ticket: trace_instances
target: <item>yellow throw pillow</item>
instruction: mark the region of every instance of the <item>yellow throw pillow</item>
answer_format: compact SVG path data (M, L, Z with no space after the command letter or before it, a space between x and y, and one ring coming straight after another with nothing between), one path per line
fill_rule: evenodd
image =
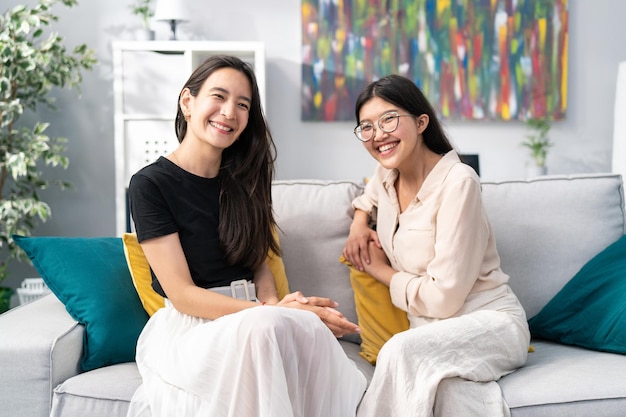
M152 288L152 278L149 265L146 259L143 251L138 241L135 233L125 233L122 237L125 255L133 283L143 306L150 317L159 309L164 307L164 298Z
M281 257L276 255L271 249L266 260L274 277L276 287L279 300L285 296L290 293L288 281L286 274L284 263ZM273 234L280 247L280 242L277 230L274 228Z
M342 256L338 260L349 267L350 273L350 281L353 288L358 324L361 329L361 350L359 354L371 364L375 364L379 352L385 342L395 334L409 329L409 324L407 313L393 305L388 287L381 283L365 272L360 271Z
M152 278L149 265L138 241L135 233L125 233L122 237L125 256L133 283L143 306L147 313L151 316L159 309L164 307L164 298L152 288ZM279 299L281 299L290 292L287 278L282 258L270 251L267 258L267 262L274 276L276 286ZM277 231L275 231L275 236L278 241Z

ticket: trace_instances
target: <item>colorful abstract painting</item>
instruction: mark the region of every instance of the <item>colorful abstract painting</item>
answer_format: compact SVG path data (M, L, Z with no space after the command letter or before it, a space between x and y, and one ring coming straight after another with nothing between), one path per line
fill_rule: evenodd
M463 120L479 119L496 120L523 120L529 118L548 118L557 120L565 117L567 105L568 19L568 0L302 0L302 119L308 121L354 121L354 103L361 89L370 82L391 73L400 74L411 79L421 88L444 119Z

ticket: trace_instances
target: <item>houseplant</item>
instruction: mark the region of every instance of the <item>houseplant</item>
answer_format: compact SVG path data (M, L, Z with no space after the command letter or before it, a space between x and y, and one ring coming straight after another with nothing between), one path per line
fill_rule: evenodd
M152 0L135 0L137 1L130 6L132 13L136 15L141 18L142 24L142 28L136 32L137 36L139 40L154 40L155 35L153 30L151 30L150 25L150 20L154 15L154 11L152 7Z
M53 185L58 185L62 188L69 186L66 182L45 177L41 169L46 166L67 168L69 161L64 154L66 139L62 137L49 137L46 132L49 124L35 117L26 122L19 118L28 111L34 112L39 104L54 109L54 98L49 94L54 87L80 88L82 80L82 70L90 70L96 62L93 51L83 44L76 46L71 52L66 49L63 38L54 32L45 34L43 29L59 18L50 10L57 2L71 8L77 4L77 0L41 0L33 8L20 4L0 15L0 232L0 283L6 278L8 262L15 259L27 262L27 256L13 243L12 234L29 235L39 221L44 222L51 216L50 206L39 198L39 191ZM10 295L11 289L0 289L0 297Z
M530 176L543 175L547 174L546 159L548 150L553 144L549 138L549 132L551 128L551 121L547 118L529 118L525 120L526 127L530 130L530 133L526 135L526 140L522 142L522 145L530 150L530 154L534 163L528 167L528 172Z

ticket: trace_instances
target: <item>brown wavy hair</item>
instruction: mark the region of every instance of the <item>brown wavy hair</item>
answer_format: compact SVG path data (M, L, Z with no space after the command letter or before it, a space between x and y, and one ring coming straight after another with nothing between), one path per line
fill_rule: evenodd
M253 67L235 56L216 55L208 58L194 71L181 90L188 88L192 96L197 96L206 79L215 71L224 68L232 68L244 74L250 82L252 93L252 99L248 123L237 141L223 151L219 175L221 187L219 199L220 205L220 219L218 229L219 238L229 263L242 265L254 269L264 262L270 250L279 255L280 248L272 232L277 227L274 219L271 195L271 185L274 174L274 164L276 157L276 148L261 106L259 89ZM181 109L179 96L175 125L175 131L179 142L183 142L188 126Z

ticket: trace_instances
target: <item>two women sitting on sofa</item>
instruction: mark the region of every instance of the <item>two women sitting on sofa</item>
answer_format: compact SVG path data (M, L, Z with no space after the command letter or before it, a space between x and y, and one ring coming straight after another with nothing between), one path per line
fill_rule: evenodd
M128 416L338 416L396 416L459 415L454 408L460 404L475 415L492 416L508 414L495 380L525 363L529 337L524 311L508 286L508 276L501 271L492 231L482 206L479 181L473 170L460 162L423 94L409 79L391 75L369 85L357 100L355 133L379 164L363 195L354 200L355 216L343 254L349 261L389 287L394 304L407 312L412 328L391 338L380 352L374 377L366 393L366 379L340 347L335 337L359 332L358 326L344 318L330 299L291 293L279 300L271 271L265 262L268 252L279 253L271 202L274 155L274 145L261 109L258 88L252 67L235 57L217 56L208 58L190 77L179 94L175 128L180 143L175 151L138 171L131 179L129 190L131 211L140 243L152 269L154 289L167 299L167 305L152 316L138 340L136 359L143 381L132 400Z

